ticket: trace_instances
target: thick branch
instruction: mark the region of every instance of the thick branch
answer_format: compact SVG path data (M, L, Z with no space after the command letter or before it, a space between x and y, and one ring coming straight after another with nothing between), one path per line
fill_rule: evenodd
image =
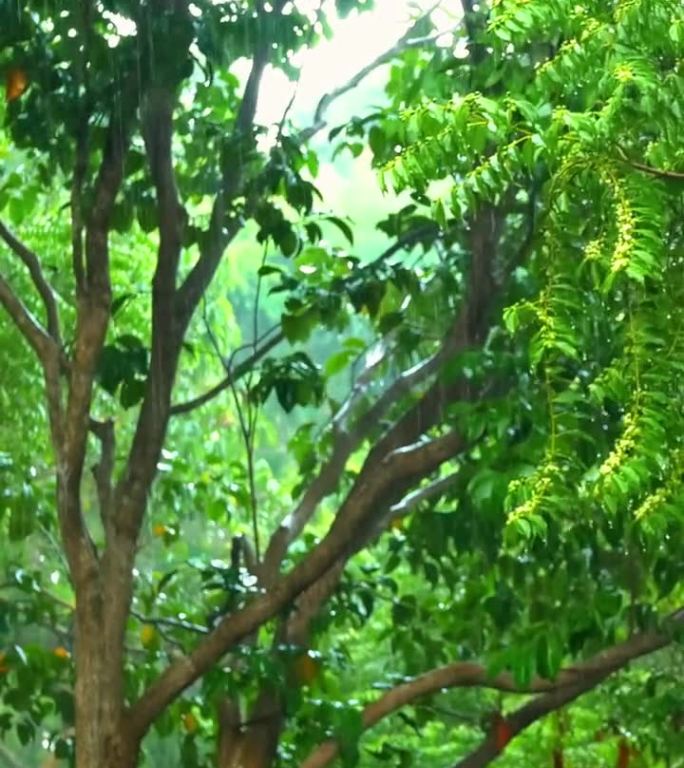
M173 164L172 149L174 95L169 88L154 87L146 95L143 111L143 130L150 171L156 194L159 223L159 243L156 267L152 283L152 335L149 372L146 389L126 467L115 491L117 515L116 525L119 532L124 533L131 551L137 539L149 490L156 472L156 466L168 423L171 393L184 329L178 326L176 315L176 280L182 245L182 232L186 216L178 195Z
M355 485L340 509L328 533L316 548L269 592L255 600L243 609L224 618L190 655L173 663L147 691L132 709L129 718L129 726L137 736L141 736L169 702L201 676L228 650L268 620L289 606L295 598L320 577L339 559L354 551L356 543L373 523L373 514L381 499L389 495L400 478L412 475L431 472L462 449L463 442L459 434L450 433L442 437L395 450L382 461L374 473Z
M352 429L347 429L346 422L358 400L366 391L377 369L385 360L386 355L382 354L361 372L348 397L333 418L331 428L335 437L332 454L309 485L294 511L283 520L272 536L265 555L262 571L262 579L265 584L273 583L278 574L282 560L289 545L301 532L322 499L335 489L349 457L375 424L362 417Z
M397 378L350 430L339 430L332 454L307 489L294 512L288 516L274 533L265 556L265 583L272 583L288 546L302 530L323 498L335 490L349 457L380 422L387 412L404 395L438 371L443 363L473 345L480 344L486 336L492 306L497 296L492 277L492 263L501 228L501 216L495 209L483 209L472 223L470 235L473 256L466 294L460 310L435 354ZM435 425L447 404L470 395L468 382L458 381L448 386L437 380L416 404L405 413L383 436L370 451L368 466L372 472L379 462L390 452L417 439Z
M338 428L331 457L322 465L317 475L309 485L293 513L283 521L273 535L266 553L264 565L266 582L270 583L277 577L277 573L288 546L300 534L322 500L336 489L348 459L377 426L389 408L405 394L435 371L442 358L439 352L400 375L385 391L367 412L362 415L351 429L345 429L341 423L335 424Z
M226 223L227 214L231 204L239 192L244 180L244 169L242 163L236 163L232 168L225 170L222 182L222 187L216 197L212 210L207 241L197 262L189 273L179 291L178 311L181 326L185 327L212 279L228 244L242 228L243 221L236 217ZM233 132L233 140L242 141L252 133L263 73L269 60L270 50L268 43L264 43L255 53ZM274 0L272 14L281 14L287 0Z
M671 641L670 635L664 632L638 635L583 662L561 671L555 680L533 679L528 686L519 686L510 672L491 677L484 666L468 662L458 662L431 671L391 689L379 699L365 707L362 718L364 729L369 729L388 716L421 698L450 688L483 687L510 693L543 693L544 695L528 703L507 719L515 734L527 727L538 718L574 699L635 659L664 647ZM330 740L316 747L299 768L324 768L338 756L339 748L337 741ZM459 768L478 768L485 765L498 754L492 737L479 749L484 753L484 745L490 745L487 762L468 762L473 756L457 764ZM684 623L684 618L679 618L678 623Z
M512 738L546 715L564 706L595 687L612 674L626 666L631 661L667 646L672 640L671 629L684 625L684 608L672 616L666 623L665 630L661 632L649 632L637 635L617 646L602 652L592 659L573 668L571 675L579 673L579 678L576 682L570 677L566 685L532 700L506 718ZM497 747L495 734L491 734L477 750L455 764L453 768L484 768L498 756L501 750Z
M472 256L468 278L461 307L442 344L437 362L441 363L470 348L480 346L486 338L490 328L492 311L500 293L493 276L493 264L502 228L504 212L493 207L481 208L470 224L469 236ZM415 440L438 423L449 404L472 396L470 383L462 378L449 383L437 379L414 406L404 413L376 443L368 456L376 459L401 446Z
M111 293L109 270L109 225L116 197L122 182L124 159L128 144L127 129L112 116L86 229L86 267L83 290L79 292L74 352L70 368L69 391L66 416L64 423L64 443L58 476L58 504L62 536L72 576L77 584L81 577L90 578L96 565L96 554L82 517L80 489L90 421L89 413L96 367L104 342L109 320Z
M19 258L28 269L32 280L45 306L47 322L47 331L57 344L61 347L59 317L55 295L51 287L45 278L38 256L22 242L0 221L0 237Z
M414 485L414 476L406 476L397 481L392 489L392 495L387 498L384 504L379 504L374 512L375 523L363 536L356 539L354 551L348 556L372 545L387 529L390 520L407 514L422 502L438 496L448 487L453 484L459 473L457 471L409 494L392 504L393 498L399 497ZM346 567L349 557L340 559L320 578L297 599L295 609L286 622L286 633L288 641L302 646L306 645L312 621L337 587Z

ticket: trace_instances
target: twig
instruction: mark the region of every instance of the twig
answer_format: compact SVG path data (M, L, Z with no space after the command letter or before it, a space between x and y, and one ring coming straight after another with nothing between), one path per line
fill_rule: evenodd
M157 617L157 618L146 616L134 610L131 610L131 615L143 624L147 624L152 626L161 627L165 626L170 628L179 629L197 634L208 635L209 629L200 625L182 620L166 617Z
M359 85L364 79L378 68L410 48L422 47L436 40L443 35L443 31L430 35L416 38L412 37L415 30L420 23L431 15L434 10L441 5L441 0L430 9L419 17L404 35L392 46L367 65L358 70L346 83L324 95L320 99L315 110L312 124L298 133L296 138L299 143L309 140L327 125L325 115L328 109L333 102Z
M635 169L656 177L679 181L684 181L684 172L679 172L655 168L652 166L642 163L630 159L625 149L618 144L616 148L619 155L619 159L625 164Z
M456 471L448 475L435 481L427 486L416 490L405 497L399 502L391 506L389 512L392 517L398 517L405 516L421 503L440 495L448 488L454 484L460 475L460 471Z
M179 415L188 413L206 404L230 387L232 383L237 381L250 371L256 363L281 342L284 338L282 331L278 331L252 354L247 359L233 367L231 366L225 378L205 393L188 401L171 406L170 415ZM272 334L273 329L264 335L265 336Z

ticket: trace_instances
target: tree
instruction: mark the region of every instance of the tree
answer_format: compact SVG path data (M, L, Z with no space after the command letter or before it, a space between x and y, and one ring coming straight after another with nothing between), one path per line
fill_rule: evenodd
M306 144L325 124L325 109L337 91L323 98L311 129L290 130L284 117L271 150L264 151L255 117L261 79L269 63L291 73L291 52L314 42L326 17L285 3L121 2L4 4L0 22L7 82L8 167L0 205L53 256L35 250L3 223L0 235L12 256L0 281L0 301L40 364L52 447L59 534L73 591L75 766L137 766L143 737L173 709L181 716L183 765L206 765L204 727L216 732L218 766L269 766L283 746L310 768L335 758L356 762L360 733L397 709L444 688L476 686L535 696L498 719L481 745L457 765L485 766L528 726L595 687L631 661L668 646L684 621L676 564L682 562L681 478L682 392L680 154L682 9L677 2L505 2L486 9L464 1L463 57L435 47L430 17L422 18L382 61L395 60L387 89L390 106L330 134L355 154L366 140L385 179L413 199L379 224L393 241L386 252L365 262L324 244L322 226L333 225L352 241L353 232L342 217L314 215L316 157ZM250 513L250 532L233 535L230 561L189 563L179 587L179 566L136 586L138 555L150 514L190 482L194 492L186 498L216 524L230 493ZM278 329L259 334L259 289L247 348L227 356L211 324L211 287L226 251L250 221L258 239L294 262L265 257L257 276L285 296ZM338 616L365 625L379 642L390 627L393 654L413 676L366 706L326 706L307 695L323 673L317 643L333 653ZM197 489L203 458L189 468L193 481L156 480L169 436L190 452L193 438L173 423L230 389L248 459L232 458L229 494L210 480ZM255 450L258 413L273 392L286 413L301 405L325 409L329 424L301 423L289 443L299 465L292 508L282 520L263 520ZM188 396L193 347L202 339L225 367L223 380L204 394ZM54 679L67 675L68 649L59 645L49 659L16 649L6 662ZM309 354L309 334L320 325L341 335L360 327L327 362L327 380ZM16 540L29 533L32 490L16 484L8 526ZM6 703L39 719L47 714L21 694L20 671ZM175 519L156 518L152 534L170 545L179 537ZM15 571L15 587L33 595L42 591L39 576ZM136 283L149 285L148 299L119 319ZM242 89L228 66L244 56L252 65ZM331 379L338 370L355 371L353 386L340 394ZM392 617L373 618L383 588L391 594ZM54 751L69 756L69 734L61 733ZM668 716L676 716L683 703L668 691ZM69 721L70 693L62 688L62 719ZM333 738L321 745L314 717ZM29 740L32 726L21 720L16 734ZM293 351L277 358L271 353L286 340ZM337 1L340 13L368 4ZM195 589L215 600L192 605ZM407 258L418 248L424 253L417 268ZM68 594L51 613L70 611ZM93 489L85 469L95 456Z

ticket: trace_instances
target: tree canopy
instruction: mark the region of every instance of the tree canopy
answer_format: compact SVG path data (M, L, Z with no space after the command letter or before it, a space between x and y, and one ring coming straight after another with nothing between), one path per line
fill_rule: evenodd
M596 766L676 768L683 765L684 489L684 9L678 0L450 0L417 6L401 39L343 83L333 82L306 116L295 99L303 54L333 38L344 19L373 20L373 0L44 0L0 1L0 71L7 87L0 111L0 343L4 364L0 380L0 526L5 544L0 559L0 764L108 768L244 768L352 766ZM275 72L292 87L292 100L274 125L261 124L260 110Z

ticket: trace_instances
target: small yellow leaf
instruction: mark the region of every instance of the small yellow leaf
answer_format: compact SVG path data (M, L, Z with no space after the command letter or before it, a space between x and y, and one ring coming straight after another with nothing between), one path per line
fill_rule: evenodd
M181 719L184 728L187 733L192 734L196 733L199 727L199 723L197 717L191 712L183 714Z
M153 645L157 637L157 632L154 626L149 624L145 624L141 629L140 634L140 639L142 644L146 649Z

